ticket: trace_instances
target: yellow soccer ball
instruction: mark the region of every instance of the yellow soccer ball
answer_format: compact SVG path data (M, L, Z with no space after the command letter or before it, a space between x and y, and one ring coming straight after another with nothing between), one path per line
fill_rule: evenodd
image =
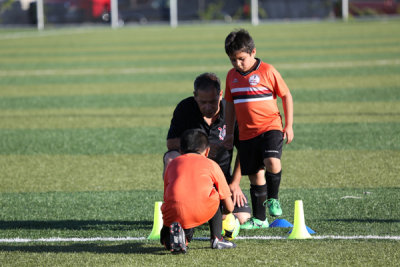
M227 215L226 216L224 220L223 218L222 225L222 236L227 240L232 240L236 238L239 233L240 227L240 223L238 219L231 213Z

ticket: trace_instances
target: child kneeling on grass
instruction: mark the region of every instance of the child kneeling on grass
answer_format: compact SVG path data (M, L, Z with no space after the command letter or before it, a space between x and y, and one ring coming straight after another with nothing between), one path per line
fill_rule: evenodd
M174 159L168 166L165 172L164 179L164 202L161 208L163 219L163 227L160 233L160 243L173 253L187 252L187 245L192 239L195 227L199 226L209 221L210 233L211 248L216 249L236 248L236 244L226 240L221 236L222 228L222 213L227 214L233 212L234 206L231 197L231 193L223 173L218 164L207 158L209 150L209 144L207 136L201 129L191 129L184 132L180 141L180 151L182 155ZM224 207L221 212L220 204Z

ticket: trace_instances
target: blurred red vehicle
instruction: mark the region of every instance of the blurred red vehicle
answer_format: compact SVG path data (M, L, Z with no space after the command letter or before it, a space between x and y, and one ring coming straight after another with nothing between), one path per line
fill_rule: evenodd
M110 0L44 0L44 4L46 21L52 23L69 23L88 22L109 21L110 15ZM33 2L34 6L33 8L36 8L36 4L37 3Z
M356 0L354 1L350 1L349 10L349 12L353 15L357 16L362 15L380 15L384 14L393 15L398 13L398 4L396 0L374 0L360 1Z

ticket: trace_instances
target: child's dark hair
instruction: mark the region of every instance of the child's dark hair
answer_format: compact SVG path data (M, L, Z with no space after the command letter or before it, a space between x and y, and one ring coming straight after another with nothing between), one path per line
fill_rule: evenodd
M205 91L210 90L214 90L214 88L219 96L220 93L220 89L221 91L220 85L220 81L216 74L212 73L204 73L198 76L197 76L194 82L194 94L196 95L199 90Z
M248 32L244 29L241 29L233 31L226 37L225 42L225 50L227 55L232 57L235 53L240 52L245 52L250 54L254 49L255 48L255 44L252 38Z
M208 138L206 134L203 130L199 129L189 129L185 131L184 132L180 139L180 150L182 154L191 153L201 153L205 151L209 146L209 143Z

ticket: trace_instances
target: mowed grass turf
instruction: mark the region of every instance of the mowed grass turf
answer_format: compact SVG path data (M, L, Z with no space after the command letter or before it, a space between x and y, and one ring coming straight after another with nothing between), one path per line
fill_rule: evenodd
M256 27L248 25L186 25L173 29L165 26L129 27L113 30L106 28L52 29L41 33L27 30L0 30L0 238L39 238L146 237L152 229L154 201L162 200L162 156L166 149L165 140L174 107L182 98L192 95L193 81L198 74L207 71L214 72L220 77L223 89L230 64L223 47L224 38L233 28L246 27L254 37L258 56L278 69L290 87L295 102L294 123L295 138L293 144L283 146L283 175L280 197L284 212L283 218L293 223L294 200L303 199L306 224L316 231L316 236L400 236L400 166L400 51L399 20L383 21L262 24ZM381 265L396 266L400 259L399 240L255 240L238 239L238 249L227 251L214 251L209 249L207 225L197 230L188 255L173 257L155 241L81 242L0 242L0 263L5 266L81 266L148 266L233 264L237 266L264 265ZM271 228L266 230L242 231L239 236L286 237L289 229ZM241 186L247 194L249 186L248 178L243 176Z

